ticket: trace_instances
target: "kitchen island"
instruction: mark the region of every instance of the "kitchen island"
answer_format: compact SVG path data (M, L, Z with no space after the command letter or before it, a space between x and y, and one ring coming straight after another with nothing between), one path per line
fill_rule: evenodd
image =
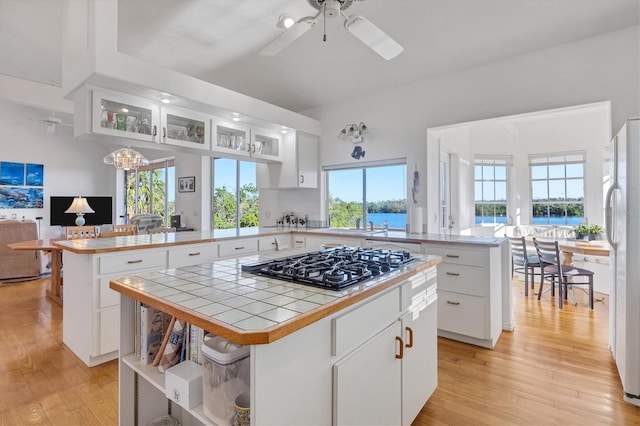
M500 330L513 330L511 307L510 263L508 241L503 238L427 234L410 234L398 231L368 230L280 228L269 227L234 230L222 230L127 236L81 240L63 240L52 243L63 251L64 274L63 341L85 364L91 367L118 357L119 294L109 288L109 281L122 275L176 268L246 255L271 253L282 247L303 248L316 248L321 245L375 246L424 254L434 254L444 257L448 270L439 269L440 290L453 298L440 298L440 335L487 347L493 347L500 335Z
M112 279L109 286L121 294L120 369L120 424L132 424L137 411L137 423L144 424L166 412L164 377L152 368L141 364L135 355L135 319L136 301L143 302L236 343L250 346L250 387L252 424L315 424L411 424L437 385L436 290L438 256L415 255L415 260L386 273L337 291L307 286L260 276L242 270L241 266L310 251L306 249L290 249L214 261L210 263L143 273ZM213 423L202 413L202 405L188 410L174 404L171 412L186 424ZM260 306L270 306L270 310L262 311Z

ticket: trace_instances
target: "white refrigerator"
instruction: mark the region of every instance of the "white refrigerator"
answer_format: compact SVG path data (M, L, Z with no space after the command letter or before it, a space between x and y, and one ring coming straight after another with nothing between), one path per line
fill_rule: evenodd
M605 197L606 235L611 247L610 261L612 277L610 291L610 348L615 359L623 387L625 401L640 406L640 117L627 120L622 128L614 138L611 147L611 185Z

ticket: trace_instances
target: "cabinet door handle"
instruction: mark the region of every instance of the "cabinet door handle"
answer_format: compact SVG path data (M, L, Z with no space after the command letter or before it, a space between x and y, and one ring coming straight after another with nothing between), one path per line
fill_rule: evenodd
M445 303L452 305L460 305L460 302L458 302L447 300L447 302Z
M406 344L404 345L408 348L411 348L413 345L413 331L410 326L406 326L405 329L408 332L409 336L409 342Z
M198 256L202 253L198 252L193 252L195 253L189 253L188 256Z
M163 139L166 139L167 135L166 127L163 126L162 129L162 135Z
M299 244L301 244L305 241L300 240L296 240L295 242Z
M157 126L155 125L153 125L152 135L155 137L156 135L157 137Z
M399 354L396 354L395 357L397 359L401 359L403 358L404 344L404 343L401 337L397 336L395 337L398 343L399 341Z
M453 276L459 276L460 274L461 273L451 272L446 272L446 275Z
M249 149L252 154L256 152L256 149L255 144L253 144L249 147L251 148Z
M449 258L458 258L461 256L457 255L446 254L446 257Z
M239 246L241 247L235 247L235 250L241 250L245 248L244 246Z
M304 175L300 175L300 183L304 183Z
M131 260L126 263L130 264L134 264L141 263L144 261L140 259L137 260Z

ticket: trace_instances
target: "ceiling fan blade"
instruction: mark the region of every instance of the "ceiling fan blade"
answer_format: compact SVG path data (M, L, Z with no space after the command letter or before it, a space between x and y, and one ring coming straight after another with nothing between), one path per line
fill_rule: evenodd
M364 17L357 15L353 15L346 19L344 23L345 28L352 34L385 59L388 60L392 59L402 52L404 48L388 35L379 28Z
M304 34L314 26L316 22L316 20L312 18L303 18L273 40L258 53L265 56L274 56Z

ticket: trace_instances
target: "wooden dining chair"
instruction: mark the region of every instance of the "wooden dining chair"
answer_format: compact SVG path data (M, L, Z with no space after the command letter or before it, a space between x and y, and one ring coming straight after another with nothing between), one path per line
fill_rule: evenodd
M139 232L138 224L114 224L112 228L112 232L131 232L130 236L131 235L137 235Z
M99 238L103 238L119 236L127 236L138 235L132 230L125 231L127 230L123 231L112 231L102 232L99 234Z
M148 229L148 234L168 233L175 232L176 232L176 228L163 226L164 227L160 227Z
M523 273L525 278L525 296L528 296L529 288L529 278L531 275L531 282L530 287L534 290L535 276L541 274L535 272L535 268L540 268L541 266L537 255L528 255L526 242L524 236L518 237L510 237L506 235L504 236L509 240L512 254L512 279L515 272Z
M91 226L87 225L85 226L71 226L67 227L65 232L66 236L66 239L82 239L97 238L99 234L98 226Z
M585 269L567 265L562 265L558 243L557 241L543 241L533 238L534 245L536 249L541 267L540 275L541 273L540 287L538 295L538 301L541 297L545 279L550 283L552 296L554 296L555 285L558 284L558 307L562 310L564 299L567 299L569 286L580 285L588 285L589 303L590 309L593 309L593 272ZM568 280L579 277L586 277L587 282L576 282Z

